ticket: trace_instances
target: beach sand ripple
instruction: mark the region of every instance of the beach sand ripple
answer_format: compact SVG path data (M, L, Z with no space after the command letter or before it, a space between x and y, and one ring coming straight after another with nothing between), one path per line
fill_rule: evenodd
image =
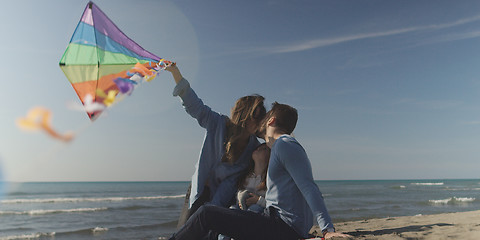
M403 239L411 240L416 239L434 240L445 239L455 239L476 240L480 239L480 211L473 211L469 212L449 213L444 214L411 216L401 217L394 217L379 219L372 219L360 221L356 221L337 223L336 226L337 231L351 235L356 239L386 239L390 240Z

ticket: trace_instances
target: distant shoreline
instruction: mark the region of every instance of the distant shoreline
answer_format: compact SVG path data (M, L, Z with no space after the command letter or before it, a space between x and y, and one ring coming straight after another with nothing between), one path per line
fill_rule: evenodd
M117 180L107 181L72 181L67 180L63 181L0 181L0 183L59 183L163 183L161 182L168 183L183 183L190 182L190 180L154 180L150 181L136 180L126 181L128 180L123 180L115 181ZM317 182L359 182L382 181L393 181L391 182L398 181L413 181L426 182L430 181L434 182L439 181L445 181L468 180L480 180L480 178L446 178L444 179L358 179L344 180L346 179L338 180L314 180Z

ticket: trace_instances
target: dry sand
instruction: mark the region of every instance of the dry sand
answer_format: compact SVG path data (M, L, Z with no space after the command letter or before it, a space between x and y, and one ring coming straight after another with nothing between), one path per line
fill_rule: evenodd
M344 222L335 224L336 230L353 236L353 239L406 239L410 240L417 239L429 239L433 240L442 239L453 239L480 240L480 211L472 211L470 212L448 213L444 214L412 216L402 217L393 217L381 219L373 219L360 221ZM330 238L336 240L345 238Z

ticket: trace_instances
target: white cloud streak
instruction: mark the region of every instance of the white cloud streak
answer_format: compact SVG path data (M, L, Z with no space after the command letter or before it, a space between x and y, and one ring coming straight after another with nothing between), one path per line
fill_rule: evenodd
M351 41L374 38L390 36L409 33L419 31L438 30L462 25L480 20L480 15L462 19L453 22L441 24L435 24L427 25L396 29L378 32L364 33L356 34L352 35L329 38L323 38L306 41L282 46L278 46L269 48L263 48L264 51L272 54L277 53L285 53L302 51L329 46ZM462 39L470 37L477 37L479 34L473 34L469 35L463 35ZM452 40L457 40L457 38L452 38Z

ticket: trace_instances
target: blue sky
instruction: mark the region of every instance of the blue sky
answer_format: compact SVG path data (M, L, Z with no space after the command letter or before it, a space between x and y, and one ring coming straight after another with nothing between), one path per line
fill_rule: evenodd
M177 62L183 74L206 104L227 115L235 100L244 95L256 93L266 96L268 108L273 101L290 104L299 110L299 121L294 134L306 149L311 161L315 178L320 180L359 179L479 178L480 165L480 1L395 1L391 0L347 1L196 1L192 0L158 1L99 0L95 2L128 36L154 54ZM4 3L0 24L2 35L0 42L0 69L4 76L0 84L0 166L7 181L148 181L189 180L194 170L205 132L182 108L179 100L171 95L175 82L168 73L163 73L152 82L139 86L132 95L108 110L106 115L91 124L85 113L68 110L67 103L80 102L58 64L84 9L87 1L63 1L57 0L35 1L20 0ZM53 127L61 132L76 131L76 138L69 144L60 143L40 133L24 133L13 122L35 106L43 106L53 110Z

